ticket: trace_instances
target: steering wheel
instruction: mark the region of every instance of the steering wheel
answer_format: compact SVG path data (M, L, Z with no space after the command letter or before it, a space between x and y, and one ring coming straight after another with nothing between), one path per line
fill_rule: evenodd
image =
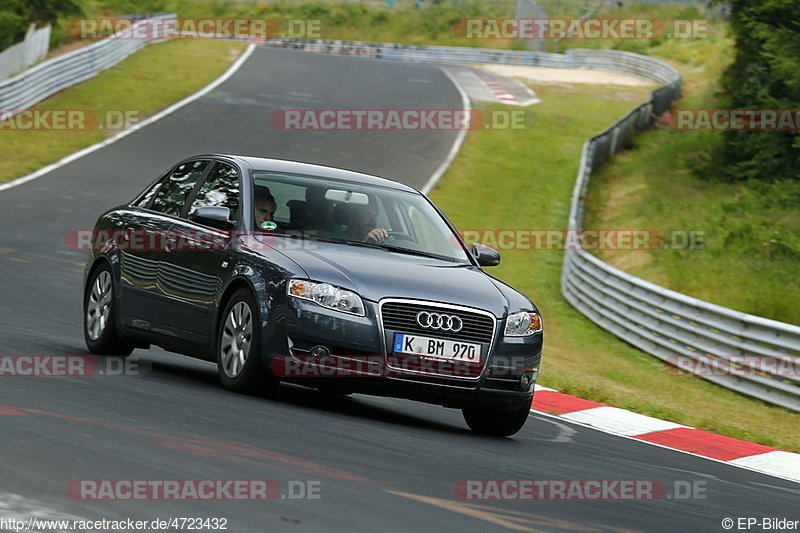
M410 236L405 233L397 231L388 231L388 238L395 240L406 240L414 242L413 241L413 240Z
M413 242L410 236L402 232L396 231L387 231L387 238L384 240L407 240ZM378 244L386 241L380 241L372 236L368 235L365 242Z

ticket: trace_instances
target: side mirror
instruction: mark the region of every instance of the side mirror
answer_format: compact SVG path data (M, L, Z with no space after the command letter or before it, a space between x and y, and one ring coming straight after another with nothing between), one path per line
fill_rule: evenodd
M229 220L231 214L230 209L226 207L210 206L204 206L197 209L188 217L191 221L219 229L226 230L235 228L235 223Z
M500 262L500 255L496 250L488 246L481 244L475 243L471 245L470 250L473 255L477 260L480 266L497 266Z

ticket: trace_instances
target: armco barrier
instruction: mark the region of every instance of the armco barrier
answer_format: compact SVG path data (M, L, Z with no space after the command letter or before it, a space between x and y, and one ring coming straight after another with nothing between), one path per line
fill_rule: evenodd
M592 321L633 345L667 362L696 360L699 364L691 367L706 379L742 393L794 410L800 409L800 327L728 309L660 287L610 266L584 250L567 250L565 254L562 275L562 293L569 302ZM568 225L571 230L581 230L587 188L592 171L619 150L633 134L650 126L680 94L682 80L679 73L669 65L649 57L629 52L610 50L570 50L563 54L528 51L510 51L489 49L348 42L275 39L267 42L268 46L288 47L317 52L364 56L384 59L452 64L506 64L564 68L586 68L624 73L651 79L660 87L652 91L650 101L635 108L613 125L584 143L579 171L573 191Z
M57 92L94 76L102 70L111 67L139 49L156 40L126 39L116 39L112 37L97 42L85 47L43 62L11 78L0 82L0 120L32 106ZM170 13L135 22L135 26L147 25L151 20L169 18L175 18Z

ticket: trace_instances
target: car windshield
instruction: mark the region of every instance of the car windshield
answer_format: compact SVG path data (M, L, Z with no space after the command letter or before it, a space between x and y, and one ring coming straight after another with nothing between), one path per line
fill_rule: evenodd
M469 263L467 253L440 214L419 194L366 184L315 177L264 171L253 171L254 196L253 216L257 230L278 234L288 234L352 245L380 247L397 252L434 257L454 261Z

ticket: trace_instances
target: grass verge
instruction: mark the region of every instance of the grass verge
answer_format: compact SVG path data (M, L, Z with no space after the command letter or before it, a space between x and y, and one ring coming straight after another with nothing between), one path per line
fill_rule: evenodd
M800 451L800 415L735 393L695 377L675 376L657 359L630 346L590 322L564 300L559 290L563 252L536 250L501 250L503 263L488 271L524 292L540 307L545 323L545 346L540 383L565 392L690 426L793 451ZM431 196L459 228L532 229L560 229L566 226L570 197L579 163L580 148L584 140L612 123L632 107L646 99L646 91L627 88L561 84L534 87L543 102L534 107L536 122L532 129L496 131L478 130L470 133L459 156Z
M223 73L244 49L245 44L202 40L177 40L148 46L111 68L89 80L60 92L33 107L34 110L91 110L101 116L117 111L133 113L140 120L202 88ZM72 130L11 130L8 123L0 123L0 182L8 181L54 162L76 151L101 141L115 132L96 128ZM196 65L201 59L204 68L197 70Z

